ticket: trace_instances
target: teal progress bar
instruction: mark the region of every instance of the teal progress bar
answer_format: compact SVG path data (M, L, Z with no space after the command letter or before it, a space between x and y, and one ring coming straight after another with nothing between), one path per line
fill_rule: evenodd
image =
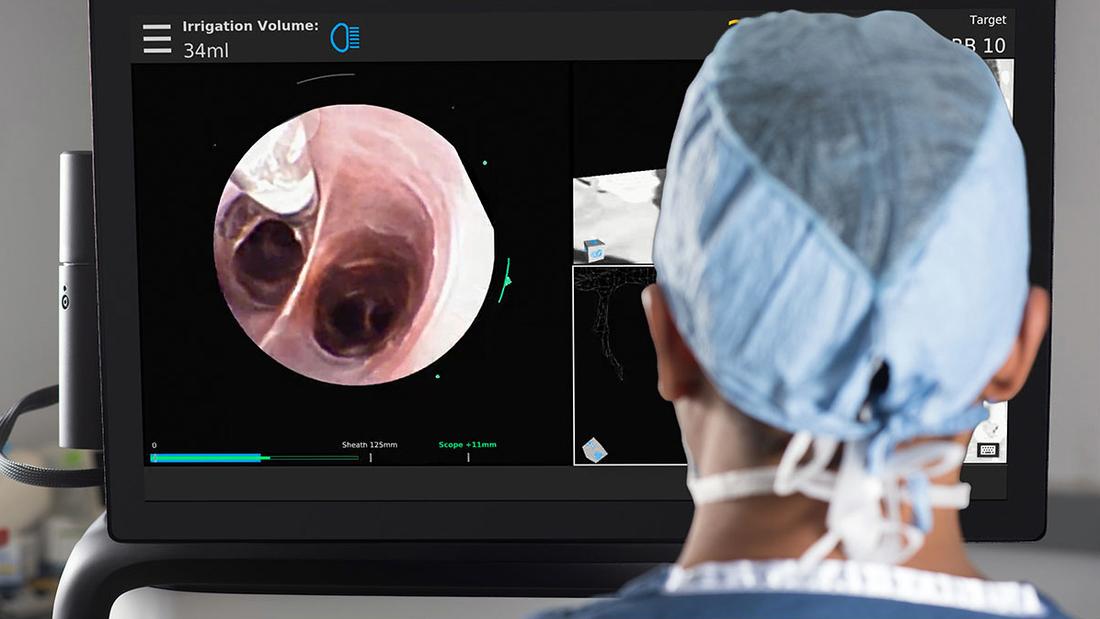
M241 463L260 462L265 459L260 453L209 453L205 454L195 453L182 453L178 454L168 453L150 454L150 463Z
M257 453L194 453L190 454L178 453L158 453L149 455L150 463L159 464L182 463L258 463L268 461L291 461L295 462L314 461L358 461L360 456L350 455L294 455L268 456Z

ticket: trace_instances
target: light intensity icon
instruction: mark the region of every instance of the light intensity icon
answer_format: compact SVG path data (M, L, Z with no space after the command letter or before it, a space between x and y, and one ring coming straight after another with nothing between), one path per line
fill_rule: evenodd
M352 26L344 22L339 22L334 26L330 32L330 44L335 51L342 54L360 48L361 38L359 26Z

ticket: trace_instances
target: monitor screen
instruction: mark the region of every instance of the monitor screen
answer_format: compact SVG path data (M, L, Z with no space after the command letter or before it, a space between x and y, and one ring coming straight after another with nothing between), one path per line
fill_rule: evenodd
M667 154L685 91L719 36L759 10L669 10L363 14L361 8L344 13L133 14L127 22L132 140L142 493L148 501L589 500L686 502L684 454L672 406L657 394L656 365L639 295L656 278L651 253ZM1016 99L1029 78L1017 67L1014 8L913 11L945 36L984 58L1018 124ZM1012 402L993 405L971 441L964 473L978 499L1006 499Z

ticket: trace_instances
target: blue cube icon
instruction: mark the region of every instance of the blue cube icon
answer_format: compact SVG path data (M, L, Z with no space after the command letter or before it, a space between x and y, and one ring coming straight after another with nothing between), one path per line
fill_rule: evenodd
M605 258L605 243L598 239L584 240L584 245L588 263L597 262Z
M588 460L594 463L598 463L607 456L607 450L594 438L590 438L582 447L582 451Z

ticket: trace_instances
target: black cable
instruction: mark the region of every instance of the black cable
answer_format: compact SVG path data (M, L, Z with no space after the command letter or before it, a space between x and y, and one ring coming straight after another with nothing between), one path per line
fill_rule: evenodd
M57 469L40 467L10 460L0 451L0 474L22 484L50 488L73 488L102 486L104 482L104 472L102 468L80 469ZM6 444L14 428L16 420L25 413L45 408L57 403L59 399L59 389L56 384L30 393L14 404L0 420L0 447Z

